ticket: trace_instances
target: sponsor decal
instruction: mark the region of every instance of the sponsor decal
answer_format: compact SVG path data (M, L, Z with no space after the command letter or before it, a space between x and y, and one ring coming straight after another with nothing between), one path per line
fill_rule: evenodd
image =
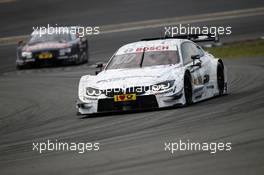
M45 53L42 53L38 55L39 59L49 59L53 57L52 53L48 52L43 52Z
M115 95L114 98L115 103L116 102L125 101L129 101L136 100L136 94L123 94L121 95Z
M135 52L141 52L146 51L144 52L153 51L162 51L169 50L169 46L167 45L168 46L164 45L166 46L158 46L144 47L137 48L136 47Z
M130 53L139 53L146 52L163 51L168 51L177 50L177 47L173 45L163 44L159 44L161 45L155 45L143 47L144 46L138 47L129 47L120 49L117 53L117 55L125 54Z

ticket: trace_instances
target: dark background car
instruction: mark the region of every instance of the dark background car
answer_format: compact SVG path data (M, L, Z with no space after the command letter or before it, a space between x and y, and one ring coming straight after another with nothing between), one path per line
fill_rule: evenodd
M70 30L65 30L62 32L44 32L39 30L32 32L29 38L26 42L22 41L18 42L16 65L18 69L26 68L34 66L45 65L54 65L75 64L79 64L87 62L89 58L88 41L86 37L80 37L78 32L73 32Z

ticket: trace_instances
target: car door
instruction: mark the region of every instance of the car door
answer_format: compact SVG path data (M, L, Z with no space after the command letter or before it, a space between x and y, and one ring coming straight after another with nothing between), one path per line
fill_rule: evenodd
M195 46L197 50L197 52L200 56L201 66L200 71L202 71L203 79L203 84L206 85L208 84L211 77L210 76L210 72L209 68L211 63L210 57L209 59L208 55L206 55L201 47L195 44Z
M183 62L184 66L188 68L190 70L192 78L193 94L193 101L197 101L203 98L203 94L205 86L204 86L206 82L207 82L209 77L207 75L206 66L207 68L206 64L208 64L206 60L205 55L203 51L199 46L194 43L190 41L188 41L183 43L182 42L181 49ZM200 57L200 59L196 60L192 60L192 58L190 58L194 55L199 55Z

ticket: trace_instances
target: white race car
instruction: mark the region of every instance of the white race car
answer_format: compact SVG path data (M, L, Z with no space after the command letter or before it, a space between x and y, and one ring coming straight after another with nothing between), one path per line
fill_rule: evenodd
M78 114L91 114L95 113L116 111L139 110L168 107L180 105L187 105L216 96L222 95L227 93L227 79L226 68L221 59L215 57L202 49L196 42L205 41L211 41L216 39L210 35L189 35L187 36L181 36L170 38L160 38L146 39L125 45L116 51L104 68L101 66L101 72L96 75L86 75L82 76L79 83L79 87L77 104Z

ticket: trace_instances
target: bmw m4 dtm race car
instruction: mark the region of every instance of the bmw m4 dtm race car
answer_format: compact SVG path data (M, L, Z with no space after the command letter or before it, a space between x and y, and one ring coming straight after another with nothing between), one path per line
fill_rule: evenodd
M79 84L77 105L78 114L91 114L95 113L117 111L138 110L169 107L179 105L187 105L216 96L222 95L227 93L227 77L226 68L222 60L205 51L195 43L206 41L216 41L217 38L209 34L207 35L190 35L174 37L158 38L146 39L125 45L118 49L108 62L101 72L96 75L85 75L81 77Z

